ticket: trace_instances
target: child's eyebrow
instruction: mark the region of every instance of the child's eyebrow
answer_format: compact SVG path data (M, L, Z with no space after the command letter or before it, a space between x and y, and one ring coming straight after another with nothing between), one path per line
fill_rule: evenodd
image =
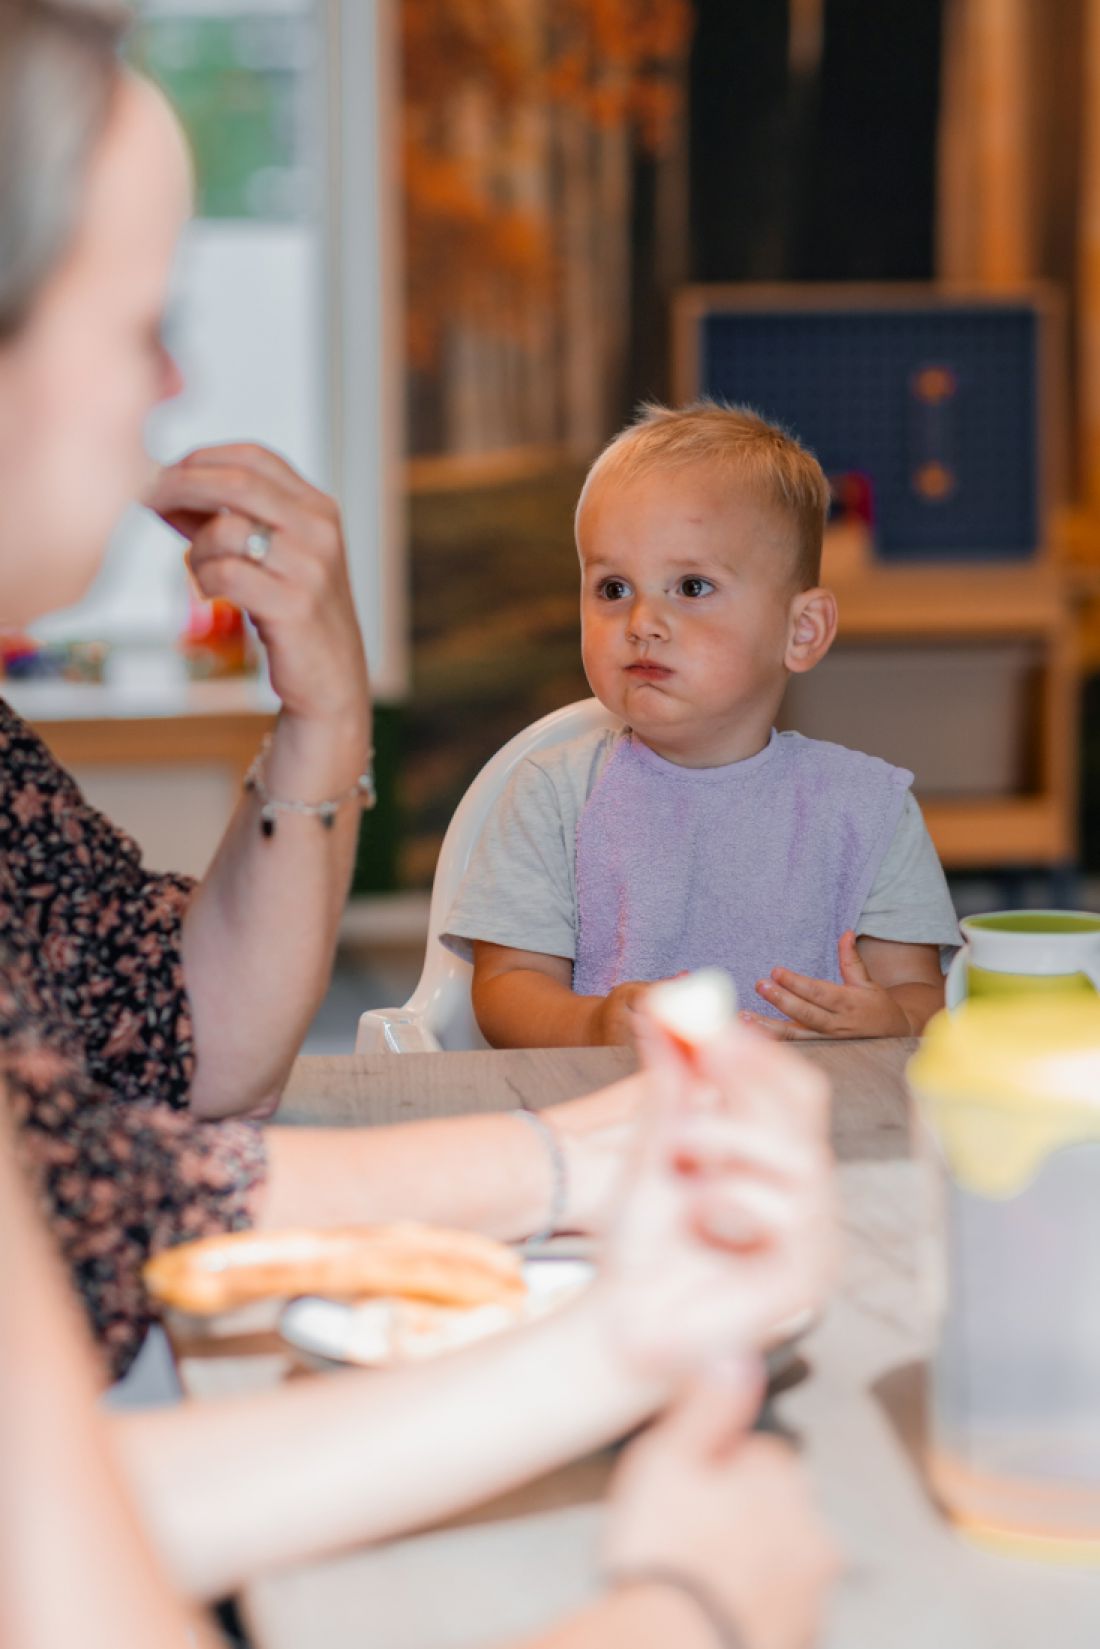
M714 557L692 556L670 558L665 565L669 570L683 572L706 573L719 572L731 577L739 577L739 568L725 561ZM587 558L582 555L580 559L582 568L587 571L608 570L619 571L619 563L602 557L593 557Z
M732 578L740 577L740 568L716 557L697 557L670 559L667 565L672 571L702 574L709 576L719 574Z

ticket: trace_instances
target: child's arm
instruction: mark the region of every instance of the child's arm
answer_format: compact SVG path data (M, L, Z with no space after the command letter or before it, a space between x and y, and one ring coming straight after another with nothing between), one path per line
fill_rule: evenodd
M536 1047L632 1044L634 1040L634 1004L649 985L631 982L619 985L607 996L579 996L571 990L572 962L566 958L473 940L474 970L471 1001L481 1031L493 1047Z
M944 986L937 945L904 943L864 937L857 943L855 933L849 930L838 941L839 962L843 983L839 985L776 967L767 980L757 981L757 992L788 1017L786 1021L752 1014L744 1015L780 1039L853 1038L918 1035L931 1016L944 1006Z

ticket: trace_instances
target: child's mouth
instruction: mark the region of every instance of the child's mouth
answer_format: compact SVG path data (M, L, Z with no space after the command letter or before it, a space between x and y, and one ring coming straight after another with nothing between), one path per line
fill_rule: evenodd
M667 679L673 673L670 668L648 661L640 661L626 667L628 673L632 674L641 679L654 681Z

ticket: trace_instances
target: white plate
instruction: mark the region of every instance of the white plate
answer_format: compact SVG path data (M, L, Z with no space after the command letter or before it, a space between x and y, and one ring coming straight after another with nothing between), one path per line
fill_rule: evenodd
M595 1277L595 1266L584 1260L543 1258L525 1261L522 1272L529 1292L520 1313L498 1306L435 1312L419 1312L416 1303L374 1299L352 1303L307 1296L293 1301L281 1312L279 1333L298 1354L315 1366L353 1365L377 1367L434 1357L559 1308L585 1289Z

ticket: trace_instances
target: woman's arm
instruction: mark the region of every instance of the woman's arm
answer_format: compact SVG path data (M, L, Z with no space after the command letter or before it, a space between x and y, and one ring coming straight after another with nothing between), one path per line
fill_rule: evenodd
M262 771L266 789L279 798L315 803L342 796L354 787L370 756L370 704L366 665L352 601L338 508L274 454L252 445L202 449L163 472L148 503L190 540L189 565L204 595L229 599L249 612L267 649L271 678L283 706ZM217 1117L272 1105L328 981L358 836L360 808L348 800L326 826L318 817L279 812L272 836L261 833L259 800L246 796L183 918L183 960L192 1009L196 1060L191 1105L199 1116ZM269 529L271 550L261 563L247 558L244 543L258 525Z
M189 904L183 921L182 956L192 1012L195 1060L190 1107L205 1119L274 1109L284 1080L328 983L358 837L360 809L345 805L327 829L315 818L280 815L274 836L261 835L257 800L243 798L212 863ZM331 726L298 722L282 713L265 765L267 787L279 796L318 799L345 791L363 767L368 740L362 715Z
M85 1649L213 1649L212 1641L186 1616L158 1568L122 1486L118 1464L93 1403L93 1373L77 1319L33 1216L10 1154L6 1115L0 1108L0 1462L0 1642L24 1649L54 1649L61 1643Z
M688 1598L668 1587L655 1584L634 1586L609 1592L582 1611L514 1649L671 1649L723 1649L712 1627Z
M742 1031L722 1040L693 1073L653 1086L669 1110L654 1122L622 1209L601 1281L569 1310L434 1363L389 1374L294 1382L260 1398L119 1419L120 1446L145 1515L182 1586L212 1596L271 1566L359 1541L390 1537L506 1489L630 1428L661 1403L686 1370L723 1348L760 1344L774 1324L821 1297L833 1249L823 1084L816 1072L786 1051ZM694 1099L730 1103L730 1115L691 1116Z
M439 1519L510 1488L631 1429L664 1400L666 1381L636 1373L614 1342L603 1295L595 1290L566 1312L429 1364L390 1374L354 1374L284 1386L264 1396L119 1417L116 1423L122 1458L148 1525L183 1591L212 1599L267 1569L356 1543L379 1540Z
M269 1228L299 1224L331 1225L408 1218L477 1230L507 1241L526 1237L546 1226L554 1194L554 1171L545 1139L520 1118L506 1113L473 1115L372 1128L351 1129L268 1127L264 1132L268 1161L267 1186L256 1212L256 1224ZM559 1226L566 1231L602 1230L623 1174L633 1130L646 1091L642 1079L633 1076L591 1095L543 1109L541 1116L554 1128L565 1157L567 1202Z

